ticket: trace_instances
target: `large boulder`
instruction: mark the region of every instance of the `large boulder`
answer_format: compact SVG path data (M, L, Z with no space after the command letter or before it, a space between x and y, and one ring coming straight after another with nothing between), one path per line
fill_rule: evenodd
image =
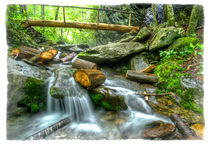
M184 30L181 28L176 28L172 26L171 27L161 28L159 28L157 32L154 35L150 42L149 49L151 51L155 50L168 46L174 42L177 38L184 36Z
M98 46L91 48L87 49L85 52L85 53L79 55L79 58L83 59L93 62L100 64L99 63L111 62L119 60L129 55L134 53L138 53L146 49L145 45L142 44L137 42L125 42L123 43L112 43L105 45Z
M190 44L194 44L194 45L198 43L199 41L199 39L198 38L190 37L183 37L176 39L169 47L168 49L179 51L183 49L187 46L190 46Z
M101 106L107 110L111 110L115 111L127 109L128 108L126 104L125 103L124 97L119 95L114 89L108 88L103 86L99 86L99 87L93 89L91 94L90 95L91 99L95 105Z
M7 111L9 115L17 113L19 108L18 106L18 102L19 102L25 98L30 95L28 90L31 88L31 93L33 93L33 89L37 95L40 90L40 94L45 88L45 80L49 77L51 73L50 72L43 69L41 69L38 67L29 65L22 61L17 61L10 58L9 57L7 61L8 67L8 94L7 99L8 97L7 106ZM40 96L36 98L44 99L46 98L40 97L42 95L38 95ZM34 88L40 88L35 90ZM37 107L37 105L35 106L34 104L34 107Z
M130 59L130 68L131 70L140 71L144 69L150 65L149 62L147 55L149 53L143 52L142 53L135 56Z

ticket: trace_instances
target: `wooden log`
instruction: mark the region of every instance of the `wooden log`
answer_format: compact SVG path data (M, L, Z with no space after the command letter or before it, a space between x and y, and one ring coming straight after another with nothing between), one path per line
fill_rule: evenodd
M156 66L152 64L153 65L150 65L144 69L139 72L142 72L149 73L153 71L156 67Z
M78 53L73 52L68 55L62 58L61 59L62 62L64 62L72 60L77 54Z
M92 69L81 69L77 70L74 74L74 78L76 82L79 82L82 86L88 88L86 89L91 89L101 84L105 81L106 77L105 76L100 70Z
M51 53L55 56L56 56L58 52L58 50L54 49L50 49L47 51Z
M158 80L158 76L154 74L146 73L137 71L129 70L128 70L126 74L126 79L134 80L135 81L149 83L156 83Z
M185 139L191 139L189 140L197 139L201 139L197 136L196 135L196 134L191 131L189 127L185 125L185 124L179 116L180 115L178 115L174 113L172 115L171 113L170 119L174 122L175 126L179 129Z
M73 61L72 67L74 68L83 69L97 69L97 65L94 63L84 60L77 58Z
M22 58L20 59L26 58L24 59L29 59L38 54L42 52L41 51L36 49L24 46L19 46L21 47L12 50L10 54L12 56L16 56L16 58Z
M114 24L96 23L78 22L66 21L66 23L65 23L62 21L44 20L46 21L38 20L24 20L23 25L26 26L32 26L49 27L63 27L74 28L91 29L106 30L117 31L126 32L135 31L139 30L139 27L137 26L118 25Z
M46 61L53 60L54 56L53 53L49 52L43 52L39 54L38 54L33 57L29 59L29 61L34 62L41 61L42 62Z

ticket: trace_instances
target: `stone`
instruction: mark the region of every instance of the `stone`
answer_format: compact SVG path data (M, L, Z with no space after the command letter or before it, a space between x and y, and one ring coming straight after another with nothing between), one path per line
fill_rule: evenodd
M176 129L172 124L163 124L165 125L157 126L152 128L146 129L141 132L141 136L145 139L148 139L161 138L167 137L175 133Z
M190 46L190 44L196 45L199 41L199 39L194 37L182 37L177 39L169 46L169 48L167 49L178 51L183 50L186 46Z
M140 30L137 35L137 36L132 39L131 42L141 42L147 39L147 37L148 39L151 34L147 27L144 27L141 29Z
M92 90L92 94L90 95L91 99L95 105L101 106L102 107L106 109L107 110L111 110L115 111L124 110L128 108L126 104L123 96L118 95L116 91L114 89L103 87L105 86L100 86L96 88L95 88Z
M129 36L127 37L122 39L118 42L128 42L132 40L135 36Z
M58 44L60 45L56 45L52 48L55 49L56 49L62 52L71 53L72 52L76 52L77 53L82 52L86 49L90 47L86 44L75 45L73 44Z
M159 120L155 121L153 121L145 125L144 128L145 129L151 128L163 125L165 123L163 121Z
M141 51L145 50L146 46L142 44L137 42L126 42L122 43L112 43L105 45L98 46L87 49L84 54L79 55L79 58L87 60L98 64L100 63L104 63L116 61L121 59L127 56L132 54L141 52Z
M156 112L163 115L169 116L174 113L178 114L183 120L187 126L190 126L191 123L199 123L203 124L204 123L204 119L203 115L199 114L189 110L183 108L176 104L176 102L170 101L170 103L169 104L169 99L165 97L155 97L156 99L156 101L149 99L148 102L149 106Z
M147 55L147 52L143 52L140 54L135 56L130 59L130 69L132 70L139 71L143 70L149 66L150 65L149 62Z
M156 32L150 42L149 47L149 51L152 51L163 48L170 45L171 44L178 38L184 36L184 30L181 28L176 28L172 26L171 27L161 28Z
M18 102L22 100L27 96L26 93L25 89L26 87L26 83L29 79L33 79L40 82L44 85L44 81L49 77L51 73L48 71L35 66L30 65L22 61L17 61L10 58L9 57L7 61L8 71L8 75L7 102L7 109L8 115L12 115L18 111L19 110L18 103Z

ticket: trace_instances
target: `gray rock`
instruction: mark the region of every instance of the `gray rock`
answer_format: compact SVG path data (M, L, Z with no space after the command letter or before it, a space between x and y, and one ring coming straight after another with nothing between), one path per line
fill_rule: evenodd
M129 55L134 53L138 53L142 51L146 48L143 44L136 42L126 42L122 43L112 43L105 45L103 45L87 49L84 54L79 56L79 58L84 59L89 61L94 62L98 64L100 63L111 62L119 60Z
M149 66L149 60L147 58L145 53L147 52L143 52L140 54L135 56L130 59L130 69L133 70L140 71L144 69Z
M26 96L25 89L26 85L26 81L30 78L33 78L43 83L44 86L44 81L50 76L50 72L39 68L39 67L29 65L22 61L17 61L10 58L9 57L7 61L8 67L8 91L7 96L8 100L7 105L7 109L8 115L12 115L18 111L17 103L22 100Z
M140 30L135 38L130 41L133 42L141 42L147 39L147 37L148 39L151 34L147 27L144 27L141 29Z
M90 47L89 46L85 44L76 45L72 44L61 44L57 45L52 48L57 49L60 51L68 53L74 52L79 53L79 52L83 52L85 48L86 49Z
M149 49L151 51L155 50L168 46L174 42L177 38L184 36L184 30L181 28L176 28L172 26L171 27L161 28L155 33L153 38L152 38L150 42Z

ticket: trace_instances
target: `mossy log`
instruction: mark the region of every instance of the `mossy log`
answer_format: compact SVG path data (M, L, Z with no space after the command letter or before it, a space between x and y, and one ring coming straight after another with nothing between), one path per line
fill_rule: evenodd
M41 53L34 56L30 59L29 60L29 61L33 62L42 61L40 62L46 61L53 60L54 56L53 53L49 52L41 52Z
M41 51L36 49L24 46L19 46L21 47L12 50L10 54L11 56L15 56L15 59L19 58L24 59L22 58L29 59L36 55L41 53Z
M176 126L180 131L183 135L185 139L193 140L194 139L200 139L197 135L192 132L189 127L185 125L185 124L179 116L180 115L178 115L174 113L170 116L170 119L174 122Z
M64 23L63 21L59 21L45 20L46 21L38 20L25 20L23 23L24 26L32 26L49 27L60 27L75 28L90 29L105 30L118 31L127 32L139 30L139 27L137 26L118 25L114 24L96 23L78 22L67 21Z
M78 53L73 52L68 55L62 58L61 59L62 62L64 62L72 60L77 54Z
M84 60L77 58L73 61L72 67L74 68L83 69L97 69L97 65L94 63Z
M156 83L158 80L158 76L154 74L146 73L137 71L129 70L128 70L126 74L126 79L134 80L135 81L149 83Z
M93 88L101 84L105 81L106 77L105 76L100 70L92 69L81 69L77 70L74 74L74 77L75 81L80 83L83 87L85 87L89 89Z

